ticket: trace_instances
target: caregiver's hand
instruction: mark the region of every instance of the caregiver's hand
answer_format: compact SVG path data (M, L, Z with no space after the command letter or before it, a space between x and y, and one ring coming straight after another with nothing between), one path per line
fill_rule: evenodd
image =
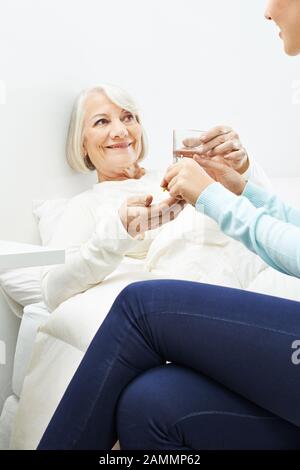
M225 158L221 157L215 157L211 158L198 155L194 155L193 159L216 181L220 183L232 192L237 195L241 195L244 190L246 184L246 180L236 171L230 166Z
M193 147L197 146L198 150L193 149L192 151L187 150L181 150L182 155L189 157L193 157L194 154L203 155L210 157L221 156L225 158L230 166L241 174L247 170L249 166L249 161L247 153L240 140L239 136L231 127L225 126L216 126L203 134L200 138L189 138L184 141L184 145Z
M186 201L175 199L174 197L170 197L157 204L151 205L153 198L151 195L140 195L142 196L130 197L124 202L119 209L119 215L123 225L127 231L132 237L143 234L148 230L152 230L162 225L175 219L186 205Z
M161 186L168 189L170 196L184 200L194 206L200 194L211 184L215 183L215 181L195 160L188 158L183 158L181 161L169 167L161 183Z

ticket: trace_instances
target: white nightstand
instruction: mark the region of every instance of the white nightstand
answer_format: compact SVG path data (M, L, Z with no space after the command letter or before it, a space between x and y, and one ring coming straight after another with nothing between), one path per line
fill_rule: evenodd
M65 250L46 247L41 246L8 241L0 240L0 270L5 269L11 269L21 267L43 266L57 264L63 264L65 261Z
M65 250L15 242L0 240L0 270L12 269L25 267L53 265L65 263ZM5 292L0 297L0 415L5 398L12 394L12 389L11 385L15 347L20 323L20 319L13 315L5 300Z

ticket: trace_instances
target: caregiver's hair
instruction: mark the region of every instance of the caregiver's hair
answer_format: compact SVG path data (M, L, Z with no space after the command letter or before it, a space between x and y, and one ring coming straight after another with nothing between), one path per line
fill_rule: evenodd
M117 86L109 84L100 84L100 85L84 90L80 93L75 102L71 115L66 146L66 155L68 163L75 171L84 173L95 170L95 168L89 157L85 157L83 154L82 142L83 144L83 131L84 113L85 101L89 94L96 92L102 92L116 105L134 115L138 123L141 123L139 112L136 104L130 95L124 90ZM147 140L145 132L142 126L141 150L138 159L140 161L144 158L147 153Z

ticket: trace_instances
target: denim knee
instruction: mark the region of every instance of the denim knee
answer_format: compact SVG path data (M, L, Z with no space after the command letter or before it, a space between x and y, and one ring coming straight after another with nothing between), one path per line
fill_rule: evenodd
M128 285L124 288L122 290L116 298L113 306L121 306L122 310L126 309L127 312L133 314L135 318L140 317L146 314L152 314L151 304L152 305L151 299L152 301L155 297L155 293L157 286L157 281L148 280L150 281L137 281L132 283Z
M166 365L155 367L141 374L135 379L125 388L119 400L117 410L117 424L118 432L121 448L130 449L142 449L146 444L147 446L152 443L153 447L158 445L158 441L163 442L170 443L170 440L179 441L181 436L171 436L174 431L173 425L177 418L177 409L170 400L169 391L172 368L181 368L172 364Z

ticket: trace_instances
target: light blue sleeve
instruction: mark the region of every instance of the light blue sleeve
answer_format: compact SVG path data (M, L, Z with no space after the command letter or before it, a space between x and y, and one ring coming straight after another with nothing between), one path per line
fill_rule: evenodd
M257 185L252 182L248 181L243 193L242 192L242 196L246 197L256 208L264 207L268 214L276 218L300 227L300 210L286 204L280 200L276 194L273 194L265 189Z
M279 271L293 276L300 277L300 238L299 217L297 226L278 219L270 215L265 207L256 208L246 197L235 195L225 188L219 183L213 183L206 188L199 197L196 203L196 210L204 213L215 220L219 225L222 231L231 237L241 242L249 249L257 254L268 264Z

